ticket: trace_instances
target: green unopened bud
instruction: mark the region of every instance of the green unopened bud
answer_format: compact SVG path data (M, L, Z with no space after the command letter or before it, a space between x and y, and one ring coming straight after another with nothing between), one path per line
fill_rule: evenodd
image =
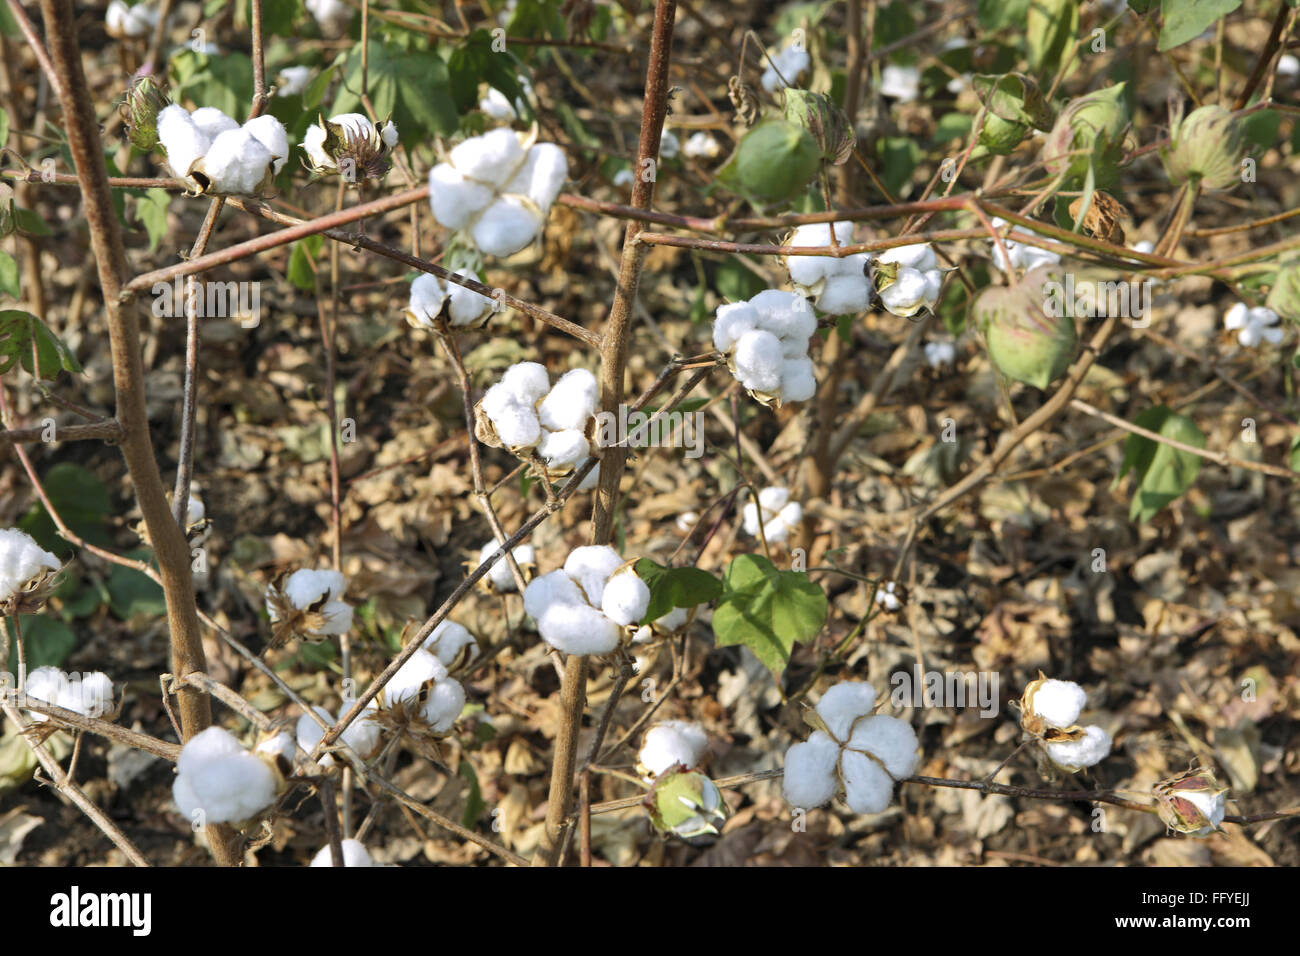
M661 833L691 840L717 835L729 812L716 785L705 774L697 772L668 774L658 780L647 799L652 825Z
M1159 817L1169 828L1182 833L1204 836L1219 828L1226 815L1226 788L1221 788L1210 770L1192 770L1158 784L1153 789Z
M745 133L732 155L717 173L717 182L759 204L781 203L793 199L805 190L819 170L822 159L822 150L807 130L801 126L782 120L768 120L758 124Z
M1206 189L1225 189L1241 181L1241 161L1245 145L1244 129L1238 115L1217 104L1202 106L1183 118L1181 103L1171 117L1170 145L1160 150L1161 159L1172 182L1177 186L1189 181L1198 181Z
M128 138L132 145L144 152L152 151L159 143L156 122L159 112L172 103L157 79L148 74L140 77L128 91L120 109L121 116L127 127Z
M1057 276L1048 266L1030 270L1019 284L1011 287L987 286L971 304L971 320L984 334L990 358L996 368L1007 378L1043 389L1066 371L1074 357L1078 342L1074 320L1063 308L1049 308L1049 303L1059 302L1051 287Z
M1072 100L1059 115L1043 146L1042 158L1048 171L1054 174L1067 173L1072 176L1083 177L1089 166L1093 165L1098 187L1104 188L1118 179L1117 164L1122 148L1122 135L1128 123L1127 108L1123 98L1124 83L1119 83Z
M0 182L0 238L4 238L13 232L15 228L15 220L13 190L7 183Z
M988 152L1000 155L1008 154L1023 141L1031 128L1048 130L1052 123L1052 113L1033 80L1021 74L1013 73L1002 75L978 75L972 78L972 85L983 101L988 111L978 141Z
M843 110L826 95L788 87L783 91L785 116L787 120L806 129L821 150L823 159L835 165L840 165L847 161L856 142L856 138L849 121Z
M1293 321L1300 322L1300 257L1293 257L1282 263L1279 268L1265 304L1281 317Z

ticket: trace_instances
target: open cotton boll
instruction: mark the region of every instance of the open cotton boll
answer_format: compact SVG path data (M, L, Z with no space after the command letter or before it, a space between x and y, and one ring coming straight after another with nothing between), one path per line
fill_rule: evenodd
M158 10L145 3L139 3L130 7L122 0L111 0L105 14L105 27L110 36L117 38L132 37L142 37L150 34L158 22L160 14Z
M718 141L709 133L702 131L697 131L688 138L682 149L684 155L690 158L699 159L712 159L718 157L721 153L722 148Z
M400 704L409 705L415 701L424 685L430 681L439 681L447 679L448 673L445 666L430 652L422 648L414 653L388 682L383 691L385 707L395 707Z
M58 701L58 705L87 717L100 718L112 708L114 697L113 683L107 675L101 672L94 672L80 676L80 680L69 680L67 688Z
M504 555L494 563L487 573L487 578L498 592L513 592L518 587ZM532 545L522 544L513 549L512 553L517 564L523 567L535 564L535 550ZM484 545L479 554L479 563L486 561L496 552L499 543L492 541Z
M463 141L452 149L448 157L454 168L467 178L499 188L511 179L524 161L525 153L517 133L507 128L500 128Z
M168 165L176 177L188 179L191 167L208 151L211 141L194 122L189 113L181 106L173 104L166 107L158 113L156 127L159 141L166 155Z
M281 757L292 766L296 755L296 737L286 731L282 731L274 736L260 742L255 749L255 753L268 755L273 758Z
M1050 726L1064 729L1073 726L1078 719L1086 703L1086 694L1083 688L1075 682L1051 679L1036 683L1030 703L1033 713L1040 717Z
M58 571L62 566L56 556L40 547L30 535L17 528L0 529L0 605L11 601L24 591L35 578L49 572Z
M542 217L535 207L527 205L518 196L508 195L497 199L482 213L470 229L470 235L476 246L484 253L502 258L506 258L524 249L536 239L542 228Z
M898 99L901 103L915 100L919 94L921 74L917 67L888 64L882 70L879 91L882 96Z
M713 331L713 341L715 348L723 352L729 352L740 338L757 327L758 315L748 302L738 302L723 305L717 308Z
M648 586L635 572L632 568L628 568L611 576L603 589L601 608L605 615L619 625L628 626L639 622L644 617L650 601L650 591Z
M624 562L616 550L606 545L589 545L574 549L565 561L563 571L578 583L592 607L599 607L602 603L605 584Z
M527 584L524 595L524 604L525 612L536 620L541 618L546 609L554 605L574 605L586 603L586 599L575 580L563 570L557 570L535 578Z
M889 806L892 799L894 779L867 755L846 749L841 755L839 767L844 789L844 799L849 809L858 814L871 814L884 812Z
M544 365L534 362L521 362L510 366L502 376L501 383L515 399L517 403L532 406L546 395L551 387L548 374Z
M806 810L825 805L833 798L838 787L836 769L840 753L839 745L823 731L814 731L806 741L792 745L785 754L783 780L783 796L792 805Z
M315 608L325 619L324 625L318 633L327 635L346 633L352 626L353 609L342 600L347 588L346 578L338 571L327 569L321 570L299 569L288 578L283 587L283 593L296 608L303 610ZM268 599L268 607L273 621L277 618L275 611ZM322 598L329 598L321 605Z
M877 261L881 263L894 263L923 272L937 268L938 264L936 255L930 245L926 243L918 243L894 247L887 250L879 255Z
M736 344L733 359L740 381L746 388L760 392L773 392L780 388L784 358L781 343L772 333L757 329L743 335Z
M776 53L771 55L760 81L764 90L770 93L774 93L785 88L789 85L797 84L798 79L809 67L811 60L808 51L801 45L792 44L784 47Z
M429 178L431 207L436 220L445 227L455 230L463 229L474 216L487 207L494 198L491 187L470 181L449 164L443 163L435 166L430 172Z
M237 739L230 733L222 728L213 726L204 730L185 743L177 759L177 771L181 774L191 772L204 762L222 757L236 755L244 752Z
M855 723L847 745L848 749L868 753L877 759L894 779L903 779L914 773L919 759L917 754L918 740L914 729L905 721L889 715L876 715L862 718Z
M1047 755L1057 766L1072 772L1093 766L1109 755L1112 744L1111 736L1098 726L1091 725L1083 728L1085 735L1078 740L1051 742L1045 745Z
M239 128L239 123L218 108L212 107L202 107L193 111L190 115L195 126L211 141L222 133Z
M888 311L901 317L908 317L918 311L927 300L927 293L933 291L927 286L926 275L914 269L906 266L899 268L895 281L879 292L881 301Z
M823 694L815 709L831 735L836 741L845 742L849 740L854 724L858 719L870 713L875 703L876 693L872 685L864 682L846 681L834 685Z
M537 446L537 453L543 458L550 469L556 471L571 469L587 459L590 454L590 445L582 432L576 429L566 429L558 431L543 430Z
M708 745L708 737L701 724L680 720L670 720L657 723L646 732L638 756L638 762L652 778L660 776L675 766L690 770L698 766L706 753Z
M225 194L253 194L258 191L274 159L270 150L245 128L237 128L223 132L216 136L201 161L202 172L210 181L210 191Z
M954 344L949 342L927 342L923 347L925 359L930 368L938 368L944 365L949 365L954 363L956 355Z
M50 706L64 706L59 702L67 697L69 686L68 677L58 668L53 666L44 666L34 670L27 675L24 686L24 692L27 698L39 701ZM49 718L43 714L32 712L28 714L35 723L44 722Z
M389 121L379 130L380 137L387 148L391 150L397 146L399 141L399 134L398 129L393 122Z
M446 667L451 667L458 657L464 657L467 663L478 657L478 649L476 640L464 626L451 620L444 620L431 633L422 646L433 655ZM462 651L466 648L470 648L463 656Z
M1271 344L1278 344L1283 336L1283 329L1277 326L1279 318L1276 312L1266 307L1248 307L1243 303L1237 302L1225 313L1225 329L1238 332L1238 342L1244 348L1254 348L1265 340Z
M276 97L288 97L303 94L311 80L313 72L309 66L291 66L281 69L276 75Z
M771 486L763 488L759 493L758 502L764 512L773 513L777 512L788 503L790 496L789 490L781 486Z
M362 715L355 719L344 731L341 736L342 741L364 759L368 759L378 751L382 736L382 728L370 715L378 710L378 704L372 700L365 707ZM351 708L355 700L346 698L342 701L340 716Z
M568 163L566 154L559 146L549 143L538 143L530 148L522 165L505 187L505 192L525 196L532 200L545 214L554 202L568 176Z
M537 619L538 631L546 642L566 654L587 655L602 655L612 653L619 645L621 634L619 626L594 607L583 604L553 604L546 608Z
M517 451L533 447L538 443L543 435L535 413L531 407L524 407L517 405L511 405L503 408L499 415L489 415L502 443L512 450Z
M286 130L282 123L273 116L266 114L251 119L244 124L243 129L250 133L274 158L273 173L278 175L287 161L289 148Z
M310 716L304 714L299 717L295 729L295 733L298 746L305 752L310 753L321 741L325 732ZM324 720L327 725L333 724L335 719L328 709L321 706L313 706L314 712ZM323 754L318 761L318 765L324 768L332 768L335 764L334 758L329 754Z
M474 325L494 310L494 303L492 299L474 290L460 284L449 282L447 286L450 302L448 310L452 327L464 327ZM477 274L467 268L462 268L455 273L464 278L478 280Z
M676 158L681 152L681 143L677 136L672 132L666 129L662 129L659 150L659 157L666 160Z
M306 0L305 5L325 33L331 35L341 33L351 24L355 12L352 7L341 0Z
M585 429L589 420L594 413L600 389L594 375L586 369L574 369L561 377L549 391L538 407L539 419L543 427L552 430Z
M840 221L833 224L823 223L807 224L796 229L786 244L792 247L822 247L831 246L832 228L836 245L848 245L852 243L853 224L848 221ZM843 271L839 264L845 261L832 256L792 256L788 256L788 267L792 281L800 285L811 286L828 275Z
M871 280L860 270L857 274L832 275L826 278L824 286L816 299L816 306L823 312L834 315L846 315L866 311L871 302L872 290Z
M350 838L341 840L340 846L342 867L372 867L376 865L362 843ZM333 867L333 858L331 846L327 844L313 857L310 867Z
M425 329L434 329L437 318L441 313L447 294L439 278L431 274L423 273L412 280L408 305L406 313L412 324Z
M183 746L177 761L177 777L173 785L173 798L183 815L191 819L201 819L206 823L240 822L252 818L274 802L276 791L276 776L265 762L242 748L234 737L222 728L210 727L194 737Z
M489 87L486 95L480 99L478 106L479 110L485 113L494 120L505 122L512 122L516 117L516 111L514 106L502 92L494 87Z

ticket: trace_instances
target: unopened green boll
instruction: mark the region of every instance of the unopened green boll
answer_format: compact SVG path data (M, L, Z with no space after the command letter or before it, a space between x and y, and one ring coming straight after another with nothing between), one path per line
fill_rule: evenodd
M1216 104L1210 104L1196 109L1184 118L1180 105L1171 119L1170 145L1160 150L1161 159L1172 182L1178 186L1190 181L1199 182L1205 189L1225 189L1241 181L1241 161L1245 145L1244 131L1238 115Z

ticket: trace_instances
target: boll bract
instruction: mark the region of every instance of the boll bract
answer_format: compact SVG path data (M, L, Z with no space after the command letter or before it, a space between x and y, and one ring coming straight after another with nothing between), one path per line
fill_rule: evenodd
M173 798L180 812L189 819L205 824L220 823L241 823L251 819L272 805L284 781L269 762L243 749L233 735L219 727L209 727L186 742L177 760L177 776L173 786Z
M548 143L533 143L530 137L503 127L463 141L451 150L446 160L430 171L430 204L436 220L448 229L463 232L480 252L506 258L526 248L541 235L550 208L568 175L567 157L561 147Z
M1086 693L1077 683L1046 678L1041 675L1027 686L1020 701L1022 729L1031 737L1039 741L1048 759L1058 768L1073 773L1096 764L1110 753L1112 740L1105 730L1096 725L1080 726L1076 723L1086 703Z
M505 447L518 455L525 456L535 453L544 463L549 475L562 475L585 463L591 455L598 387L594 374L584 369L575 369L565 374L552 387L545 367L537 363L524 362L511 366L499 382L486 392L476 408L476 434L481 441L495 447Z
M933 311L940 295L943 274L933 250L928 244L921 243L891 248L876 258L875 287L885 308L895 315L906 318L912 316L923 307Z
M287 134L281 122L268 114L255 118L241 126L217 108L205 107L190 113L177 104L171 104L158 113L156 125L158 138L173 174L186 181L195 192L244 195L256 195L263 191L289 158Z
M114 695L112 680L103 673L97 672L81 675L67 675L55 666L44 666L34 670L25 678L24 693L27 698L65 709L88 717L99 718L113 709ZM28 715L36 724L48 720L47 715L32 712Z
M783 789L787 802L806 810L826 804L839 792L854 813L882 813L890 804L894 782L913 775L918 763L916 732L906 722L888 715L870 715L875 702L875 688L860 682L842 682L825 691L809 721L821 726L805 742L794 745L786 752Z
M859 253L840 258L829 256L787 256L786 263L795 290L808 298L813 298L818 309L829 314L850 314L864 311L869 307L873 291L869 273L871 257L869 253ZM852 244L853 223L846 221L833 223L834 244L831 224L821 223L802 226L795 230L787 242L790 247L821 247Z
M302 145L312 172L318 175L340 175L346 181L354 184L383 178L392 165L388 157L399 141L397 128L390 120L378 125L361 113L346 113L333 116L328 120L321 118L304 133Z
M347 587L346 578L339 571L299 569L289 576L282 586L272 586L267 592L267 610L274 628L272 646L281 646L295 636L317 642L328 636L343 634L351 629L354 609L343 600Z
M16 528L0 529L0 610L9 613L34 610L43 602L53 585L53 574L63 567L55 555L41 548L29 534Z
M492 566L482 580L486 583L490 590L500 593L509 593L517 590L517 583L506 559L503 555ZM522 544L514 548L511 552L526 581L530 578L536 564L535 548L529 544ZM496 541L490 541L480 549L478 560L479 565L489 559L497 550L499 546Z
M771 56L768 64L761 77L761 85L765 91L772 93L797 83L798 79L809 67L811 59L807 50L802 44L791 42L781 48L778 52Z
M802 521L802 507L800 503L790 501L789 489L779 486L769 486L759 492L757 503L753 501L746 503L742 511L744 531L751 536L760 537L759 517L761 509L762 519L762 536L769 544L785 542Z
M342 854L341 866L346 867L371 867L375 865L364 845L354 839L349 838L341 840L340 847ZM330 867L334 865L331 847L327 844L313 857L309 867Z
M703 727L697 723L679 720L670 720L657 723L646 731L638 757L638 769L646 779L656 778L673 769L688 771L698 768L707 751L708 739Z
M1279 343L1283 336L1283 329L1278 325L1279 317L1275 311L1266 307L1248 307L1243 303L1237 302L1229 309L1224 318L1225 330L1236 331L1239 344L1246 348L1254 348L1265 342L1275 345Z
M463 285L448 281L445 285L439 277L428 273L422 273L411 284L409 304L405 312L406 320L412 327L430 330L436 329L438 317L446 310L449 323L454 328L472 328L484 325L495 309L493 300ZM464 278L478 280L478 276L469 268L462 268L455 273Z
M722 305L717 310L713 328L713 340L715 348L729 355L729 366L733 374L755 399L766 405L779 405L786 401L804 401L812 397L816 390L814 367L808 355L808 343L816 327L816 320L808 300L798 293L767 289L747 301Z
M529 583L524 593L524 609L536 622L540 637L565 654L600 655L612 653L623 641L634 634L649 605L650 589L610 546L582 546L571 552L561 569L539 577Z

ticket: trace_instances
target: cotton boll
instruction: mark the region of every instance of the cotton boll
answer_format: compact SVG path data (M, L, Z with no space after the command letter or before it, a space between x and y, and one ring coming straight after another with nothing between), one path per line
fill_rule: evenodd
M332 35L338 34L346 30L351 23L355 11L342 0L306 0L305 6L317 21L324 33Z
M200 107L190 114L191 119L195 126L211 141L221 134L239 128L239 123L219 109L214 107Z
M848 749L869 753L877 759L894 779L901 780L914 774L919 759L917 753L918 741L914 729L904 721L888 715L876 715L862 718L854 724L852 734L847 744Z
M916 243L892 248L887 250L878 257L878 261L882 263L896 263L922 272L937 268L938 264L934 251L928 243Z
M42 574L59 570L62 566L56 556L40 547L30 535L18 528L0 529L0 604L10 601L26 590L33 580Z
M180 178L188 178L191 167L206 153L211 141L194 123L189 113L181 106L172 104L159 111L156 124L159 141L166 155L168 164L174 175Z
M1063 741L1047 743L1045 747L1048 757L1059 767L1072 772L1095 765L1110 753L1112 743L1111 736L1098 726L1092 725L1083 728L1084 736L1076 741Z
M433 654L422 648L414 653L389 681L383 691L385 707L392 707L413 702L427 682L447 679L447 669Z
M296 736L282 731L274 736L260 742L255 749L255 753L268 755L274 758L281 757L292 766L296 755Z
M177 770L179 774L191 773L204 762L243 753L243 749L233 735L222 728L213 726L201 731L185 743L177 760Z
M534 362L521 362L510 366L502 376L501 384L506 387L517 403L532 406L546 395L551 387L548 374L544 365Z
M493 300L467 287L449 281L448 285L449 315L452 327L464 327L473 325L492 312L494 308ZM459 269L456 274L463 277L477 280L477 276L469 269Z
M1050 679L1037 684L1030 702L1033 713L1040 717L1050 726L1060 728L1067 728L1075 724L1086 702L1086 694L1083 688L1075 682Z
M70 681L67 691L61 698L58 705L88 717L99 718L111 709L114 701L113 683L107 675L101 672L95 672L81 676L80 681Z
M901 102L909 102L918 98L921 73L917 67L888 64L882 70L879 91L882 96L897 99Z
M269 114L259 116L246 122L242 128L247 131L274 156L273 173L278 175L287 161L289 150L286 129L279 120Z
M954 344L947 342L927 342L923 348L926 361L931 368L936 368L954 363L956 354Z
M675 766L690 770L698 766L706 753L708 745L707 735L702 726L697 723L679 720L670 720L657 723L646 732L638 756L638 764L645 769L651 778L660 776Z
M276 92L276 97L288 97L302 94L306 89L312 78L312 68L305 66L292 66L281 69L276 76L277 83Z
M927 287L925 274L906 266L899 268L895 281L879 293L881 301L888 311L901 317L909 317L917 312L926 300Z
M393 122L389 121L379 130L380 137L386 148L390 150L395 149L399 141L399 134L398 129Z
M939 299L942 286L942 272L936 269L923 273L924 281L923 300L927 306L932 312Z
M545 641L564 653L582 655L602 655L611 653L618 647L621 635L620 628L601 612L585 604L553 604L546 608L537 620L538 630Z
M435 628L424 642L423 647L438 658L445 667L451 667L462 654L462 649L469 648L466 660L471 661L478 656L477 641L464 626L454 621L444 620Z
M683 152L687 157L695 159L714 159L720 155L722 147L714 137L703 131L697 131L689 137L683 147Z
M602 605L604 585L614 573L624 563L617 551L606 545L589 545L574 549L564 563L563 570L579 584L586 596L587 601L594 607Z
M543 220L537 209L515 196L504 196L491 203L470 229L471 237L478 248L484 253L502 258L506 258L524 249L536 239L543 227Z
M759 392L774 392L780 388L784 360L780 341L772 333L760 330L755 330L744 334L736 344L733 356L736 371L741 382L748 389Z
M835 275L827 278L821 292L816 301L817 308L826 313L833 315L847 315L866 311L870 304L872 293L871 281L864 275Z
M806 810L822 806L830 801L838 788L838 782L835 775L840 749L834 740L821 731L814 731L807 741L795 744L787 750L784 762L783 795L791 805Z
M490 131L484 135L467 139L452 149L449 155L449 162L466 178L489 185L494 188L500 188L512 178L526 157L518 135L510 129L501 128Z
M459 230L469 224L473 217L488 206L494 200L491 187L469 181L451 165L443 163L434 166L429 175L430 195L430 205L435 218L440 224L450 229ZM309 150L309 158L314 158Z
M342 733L341 740L363 759L369 759L378 751L382 738L382 730L379 724L369 716L379 708L372 700L364 710ZM340 712L340 716L352 707L354 700L344 699Z
M273 160L272 153L247 130L242 127L218 134L201 160L202 173L210 180L212 192L224 194L256 194Z
M789 502L790 494L787 488L779 486L771 486L763 488L759 493L758 501L765 513L775 513L785 506Z
M847 750L842 753L840 761L840 772L844 787L844 801L855 814L871 814L884 812L891 803L894 781L883 769L868 756L851 750Z
M59 668L52 666L44 666L34 670L27 675L24 686L24 692L27 698L52 706L62 706L60 701L66 698L69 690L69 680ZM44 722L48 719L46 715L32 712L28 714L35 723Z
M487 578L498 592L511 592L516 590L516 581L504 556L494 563L487 574ZM524 544L513 549L512 553L517 564L521 566L532 566L535 562L535 550L532 545ZM494 540L484 545L479 554L479 563L486 561L496 552L498 545Z
M538 408L539 419L543 427L553 430L577 429L584 430L595 410L600 389L594 375L586 369L575 369L563 375L542 401Z
M802 507L800 503L796 502L791 502L786 505L778 512L776 520L787 529L787 532L798 526L802 518Z
M516 117L516 110L507 97L494 87L489 87L487 94L479 101L478 108L493 119L502 122L512 122Z
M810 56L805 48L791 44L772 55L760 81L764 90L770 93L774 93L785 88L789 85L797 83L798 79L808 68L811 61Z
M177 761L178 776L173 786L173 798L182 812L193 820L195 812L201 811L205 823L241 822L254 816L275 801L276 776L265 762L242 749L233 736L221 728L210 727L184 744Z
M869 683L848 681L835 684L824 693L815 708L833 738L841 743L849 739L855 721L871 712L876 696L874 688Z
M550 143L540 143L531 147L523 164L505 187L504 192L526 196L534 202L545 215L557 197L568 175L568 163L566 154L561 147Z
M295 733L298 746L305 752L309 753L322 741L325 731L309 716L304 714L299 717L295 729ZM324 720L327 726L334 723L334 718L327 708L320 706L313 706L313 711ZM317 762L323 768L332 768L335 764L334 758L329 754L324 754Z
M537 452L546 462L549 468L557 471L571 469L587 459L590 454L590 445L582 432L576 429L566 429L559 431L543 431L537 446Z
M429 694L420 714L428 724L434 733L444 734L450 731L463 709L465 702L465 694L462 686L456 679L444 678L437 681Z
M534 447L543 435L533 408L511 405L502 410L499 416L489 416L502 443L513 451L518 451Z
M632 569L628 568L610 577L603 590L601 602L602 611L609 618L621 626L627 626L638 623L644 617L650 601L650 588Z
M723 352L729 352L740 338L757 327L758 315L747 301L722 305L717 308L713 331L713 341L715 348Z
M524 604L525 612L536 620L541 618L546 609L554 605L573 605L586 603L585 597L576 581L563 570L558 570L535 578L527 584L524 594Z
M833 224L821 223L804 225L795 230L786 244L792 247L831 247L832 227L836 245L848 245L852 243L852 222L842 221ZM840 264L843 260L829 256L815 256L791 255L786 260L791 279L797 285L812 286L828 276L841 271Z
M343 573L331 569L315 570L303 568L293 572L285 582L283 588L284 593L295 607L303 610L310 608L327 595L332 600L341 599L346 591L347 583Z
M354 839L343 839L340 844L341 853L341 862L343 867L371 867L375 866L368 852L360 842ZM331 846L327 844L313 858L310 867L333 867L333 859Z
M144 3L129 6L122 0L111 0L105 14L105 27L110 36L117 38L132 37L142 37L148 35L157 24L159 17L159 11Z
M441 312L446 298L446 292L439 278L431 274L421 273L411 284L409 301L406 314L419 327L433 330L437 318Z

